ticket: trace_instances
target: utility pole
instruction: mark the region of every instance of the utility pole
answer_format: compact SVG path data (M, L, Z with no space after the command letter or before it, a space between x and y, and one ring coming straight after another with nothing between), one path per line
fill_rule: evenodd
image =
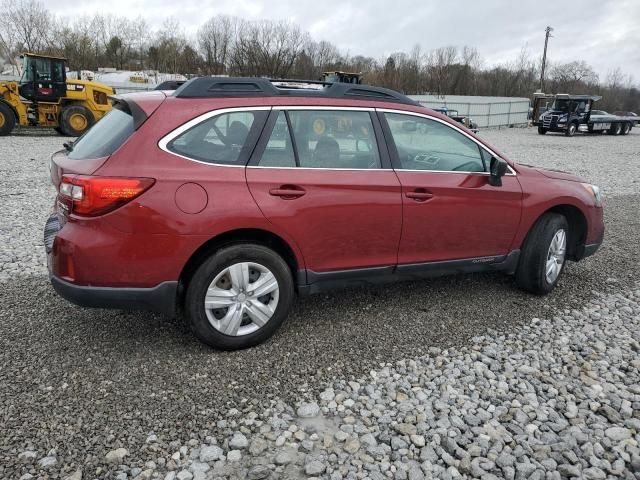
M543 55L541 68L540 85L540 93L544 92L544 78L546 62L547 51L548 41L551 36L551 32L553 31L553 27L547 26L545 30L545 38L544 51Z

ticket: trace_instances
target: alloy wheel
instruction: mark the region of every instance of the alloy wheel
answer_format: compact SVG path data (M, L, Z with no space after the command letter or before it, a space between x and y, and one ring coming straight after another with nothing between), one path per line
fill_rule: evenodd
M562 269L565 260L566 252L566 233L564 229L559 229L555 234L550 244L547 257L545 274L547 282L550 284L554 283L557 279Z

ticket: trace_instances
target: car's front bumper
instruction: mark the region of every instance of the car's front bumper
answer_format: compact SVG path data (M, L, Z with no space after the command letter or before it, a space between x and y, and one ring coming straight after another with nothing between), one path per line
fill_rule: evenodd
M601 243L597 243L595 244L585 245L584 250L584 252L582 258L585 258L593 255L597 252L601 245Z
M604 240L604 226L595 240L590 243L580 245L576 253L577 260L581 260L587 257L594 255L598 251Z

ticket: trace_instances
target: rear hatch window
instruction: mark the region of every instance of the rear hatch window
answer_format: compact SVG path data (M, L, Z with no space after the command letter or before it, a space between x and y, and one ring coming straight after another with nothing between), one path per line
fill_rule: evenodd
M131 135L135 130L134 119L128 106L123 103L117 103L110 112L106 115L72 144L72 148L67 157L68 159L79 160L100 158L109 156L119 148Z

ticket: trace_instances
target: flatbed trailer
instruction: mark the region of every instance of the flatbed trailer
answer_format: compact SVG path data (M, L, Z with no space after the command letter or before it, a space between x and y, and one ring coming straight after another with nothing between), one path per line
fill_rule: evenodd
M538 134L544 134L551 132L563 133L567 136L573 136L576 132L589 133L606 133L612 135L627 135L633 127L635 121L630 117L621 117L613 115L591 115L593 103L601 99L601 96L560 94L553 95L537 93L534 94L533 125L538 127ZM547 110L542 113L538 113L546 106Z

